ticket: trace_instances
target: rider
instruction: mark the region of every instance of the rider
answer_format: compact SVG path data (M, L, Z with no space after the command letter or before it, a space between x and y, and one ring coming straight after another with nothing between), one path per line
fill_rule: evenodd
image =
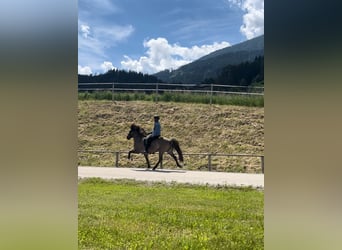
M160 137L161 133L161 126L159 122L159 118L160 119L158 115L155 115L154 118L154 124L153 131L150 133L149 134L144 141L145 151L146 152L148 152L148 149L152 142L154 140Z

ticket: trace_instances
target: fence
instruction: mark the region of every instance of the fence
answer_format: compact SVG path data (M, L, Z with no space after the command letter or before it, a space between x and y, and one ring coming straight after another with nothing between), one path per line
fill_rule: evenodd
M251 95L264 96L264 87L251 86L229 85L205 84L179 84L157 83L78 83L78 91L81 92L106 91L112 91L112 98L114 101L114 92L136 92L155 93L157 97L155 101L158 101L158 95L167 92L197 93L202 93L210 95L210 105L212 102L212 96L215 94L223 94L246 95Z
M248 154L232 154L212 153L183 153L183 155L194 156L198 155L201 156L206 156L208 160L208 164L207 166L209 171L212 171L212 157L218 156L229 157L256 157L260 158L261 162L261 169L263 174L264 172L264 156L262 155ZM113 154L115 157L115 162L114 166L119 168L119 164L120 154L128 154L128 152L126 151L117 151L97 150L78 150L79 153L106 153ZM161 169L162 167L162 161L161 163Z

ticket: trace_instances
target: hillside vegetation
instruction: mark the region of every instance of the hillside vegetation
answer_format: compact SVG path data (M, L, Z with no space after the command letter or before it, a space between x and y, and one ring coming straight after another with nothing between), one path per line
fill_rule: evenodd
M157 114L161 116L162 135L167 138L175 138L179 141L183 153L200 153L251 154L263 155L264 147L264 108L231 106L227 105L217 105L164 102L157 103L142 101L88 101L79 101L78 114L79 150L94 150L127 151L133 148L133 141L126 139L131 124L135 123L142 126L146 131L151 131L153 126L153 115ZM212 165L214 170L219 171L244 172L261 172L260 157L229 157L217 156L212 158ZM97 154L79 153L79 165L106 166L114 166L115 159L113 154ZM185 155L185 169L207 169L208 160L207 156L191 156ZM120 167L146 167L143 155L133 155L133 161L127 161L127 153L121 153L119 163ZM177 168L170 156L165 155L163 164L164 168ZM150 156L152 164L156 163L157 155Z
M153 102L157 100L163 102L172 102L193 103L210 104L211 101L212 104L227 105L232 105L254 107L264 107L264 95L215 95L211 96L208 94L180 93L165 92L161 94L150 94L134 92L133 93L123 92L125 93L115 92L114 94L110 91L96 91L91 93L87 92L79 93L77 98L80 100L103 100L126 101L151 101Z
M108 83L113 82L117 83L118 82L125 83L129 82L130 83L152 83L161 82L158 78L152 75L146 74L140 73L142 72L129 71L114 69L110 70L105 73L96 75L78 75L78 83Z

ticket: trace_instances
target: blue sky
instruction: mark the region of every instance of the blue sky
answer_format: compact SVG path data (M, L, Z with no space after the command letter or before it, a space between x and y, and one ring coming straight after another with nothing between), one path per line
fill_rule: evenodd
M94 74L103 73L113 68L138 71L151 74L166 69L175 69L214 51L252 38L264 34L264 0L129 0L78 0L78 73L83 74Z

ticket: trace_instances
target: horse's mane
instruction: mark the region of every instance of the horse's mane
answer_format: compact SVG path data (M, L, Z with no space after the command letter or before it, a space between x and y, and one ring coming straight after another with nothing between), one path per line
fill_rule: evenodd
M140 134L144 136L144 137L147 136L148 133L141 127L133 123L131 126L132 131L133 130L135 130Z

